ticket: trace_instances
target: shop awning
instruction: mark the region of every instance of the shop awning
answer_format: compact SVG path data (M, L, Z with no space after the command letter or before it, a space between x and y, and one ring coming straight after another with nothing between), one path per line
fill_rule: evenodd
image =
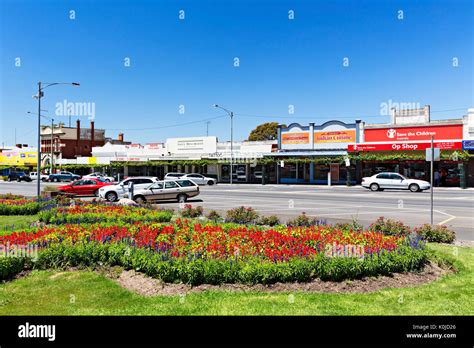
M343 150L318 150L316 151L285 151L269 153L264 155L266 157L317 157L326 156L324 157L331 156L342 156L347 155L347 151Z

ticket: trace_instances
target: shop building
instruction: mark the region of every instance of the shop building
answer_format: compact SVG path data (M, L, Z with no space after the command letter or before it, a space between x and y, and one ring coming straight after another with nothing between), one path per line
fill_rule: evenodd
M349 144L358 143L361 135L361 121L357 120L352 124L334 120L318 125L311 123L306 126L294 123L286 127L278 126L278 152L267 155L277 160L277 182L289 184L299 183L316 184L328 184L329 180L333 184L357 183L357 163L349 160L347 149Z

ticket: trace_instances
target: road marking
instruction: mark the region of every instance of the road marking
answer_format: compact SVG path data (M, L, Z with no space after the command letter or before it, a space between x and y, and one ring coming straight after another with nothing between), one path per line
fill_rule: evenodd
M443 225L449 222L450 221L451 221L457 217L455 216L451 216L451 217L445 220L444 220L437 224L438 225Z

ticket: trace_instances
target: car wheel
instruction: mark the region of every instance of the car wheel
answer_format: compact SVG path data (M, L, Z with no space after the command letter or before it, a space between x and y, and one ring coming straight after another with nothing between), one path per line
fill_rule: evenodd
M55 182L59 182L59 178L54 178L53 181Z
M17 178L17 182L21 182L21 178Z
M48 180L46 178L42 178L41 180L42 182L46 182Z
M177 201L180 203L185 203L187 200L187 195L185 194L181 194L177 196Z
M415 184L411 184L409 187L409 190L412 192L416 192L420 191L420 189L419 185Z
M370 186L370 190L373 191L379 191L380 189L379 185L376 183L372 183Z
M139 204L145 204L146 202L146 201L145 197L141 196L136 196L135 198L134 196L134 201Z
M8 177L8 182L11 182L12 180L12 178L10 177Z
M106 200L110 202L113 202L117 200L117 194L114 192L108 192L105 196Z
M210 186L214 185L214 181L212 180L210 180L206 183Z

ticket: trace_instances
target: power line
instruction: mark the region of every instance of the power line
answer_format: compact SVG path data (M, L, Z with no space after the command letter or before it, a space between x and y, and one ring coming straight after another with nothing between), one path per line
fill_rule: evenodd
M176 124L161 126L156 127L136 128L114 128L116 129L107 128L107 130L118 131L138 131L156 129L162 129L169 128L178 127L186 125L201 123L204 123L213 120L219 119L224 117L228 117L227 113L226 115L222 115L210 118L187 122Z

